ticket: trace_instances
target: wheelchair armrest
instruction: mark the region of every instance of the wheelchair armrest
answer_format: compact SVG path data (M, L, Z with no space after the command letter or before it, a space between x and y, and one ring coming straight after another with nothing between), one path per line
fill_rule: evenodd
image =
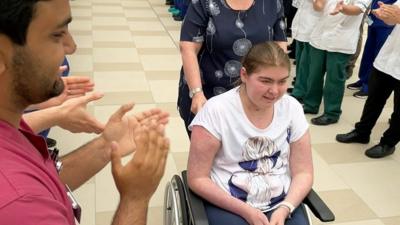
M200 197L190 190L187 180L187 171L183 171L182 174L182 178L184 185L186 196L187 196L188 206L190 213L191 220L193 225L209 225L208 220L203 202L204 201Z
M330 222L335 220L335 217L333 213L313 189L312 188L310 192L303 201L304 204L307 205L312 212L320 221L325 222Z

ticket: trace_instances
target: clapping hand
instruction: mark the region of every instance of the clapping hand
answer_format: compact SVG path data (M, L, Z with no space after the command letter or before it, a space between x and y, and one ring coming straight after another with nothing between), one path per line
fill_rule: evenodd
M124 166L121 162L121 155L123 154L121 150L121 145L116 142L112 142L111 146L112 150L111 154L112 172L115 182L117 188L120 193L121 199L148 202L155 191L164 173L169 147L169 141L165 136L164 132L165 126L153 120L151 120L138 131L134 139L136 146L136 152L133 158Z
M380 8L372 10L372 13L378 18L386 23L390 25L392 25L400 23L400 7L397 5L391 5L385 4L379 1L378 3L379 7Z
M114 141L118 143L119 147L119 151L123 157L128 154L133 152L136 148L135 138L141 132L144 127L148 127L150 123L153 123L161 125L166 125L168 121L169 114L158 109L152 109L147 111L132 115L124 115L133 108L134 104L132 103L121 106L110 118L106 125L101 137L108 143L110 143Z
M336 5L332 12L331 11L330 15L336 15L342 11L343 10L344 2L343 0L339 0Z
M68 130L73 133L78 133L82 132L89 133L99 133L103 132L105 125L101 123L87 111L86 107L89 102L95 101L103 97L103 94L95 92L86 95L69 99L57 107L59 108L59 116L60 118L57 125L64 129Z

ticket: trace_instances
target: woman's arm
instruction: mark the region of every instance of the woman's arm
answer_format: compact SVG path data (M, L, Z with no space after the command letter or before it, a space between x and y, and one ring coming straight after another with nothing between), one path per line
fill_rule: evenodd
M311 189L313 181L313 166L311 148L309 131L307 131L300 139L295 142L291 143L290 148L291 148L290 153L289 163L292 179L288 194L285 200L296 206L300 204Z
M313 181L313 169L311 151L310 137L308 129L305 134L298 140L290 145L290 154L289 163L292 179L290 187L287 195L284 201L294 206L295 207L299 206L311 189ZM289 215L289 208L283 207L278 207L273 213L271 217L271 225L282 224Z
M202 45L202 43L191 42L187 41L180 41L180 50L183 64L183 68L186 80L189 87L189 90L193 90L197 88L202 88L202 83L200 74L200 70L199 63L197 57ZM195 114L200 110L206 101L206 99L202 91L197 93L193 96L192 101L191 111Z
M215 184L210 178L210 171L216 154L221 146L221 142L217 139L204 128L200 126L194 126L192 132L188 166L188 182L191 189L211 203L217 206L232 212L243 217L245 219L251 224L268 225L268 218L259 210L251 207L251 206L240 200L231 196Z

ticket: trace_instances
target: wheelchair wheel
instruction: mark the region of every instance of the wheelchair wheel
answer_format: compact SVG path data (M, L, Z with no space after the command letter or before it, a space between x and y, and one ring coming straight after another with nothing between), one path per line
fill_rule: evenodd
M171 180L167 185L165 189L164 204L164 225L189 225L188 220L188 211L186 203L186 198L182 181L178 175L174 175L174 176Z

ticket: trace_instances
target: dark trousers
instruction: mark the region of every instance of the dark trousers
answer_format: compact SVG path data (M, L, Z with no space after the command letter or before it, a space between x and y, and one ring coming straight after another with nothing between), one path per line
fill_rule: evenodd
M310 44L307 42L303 42L295 40L296 46L296 79L294 87L292 94L295 97L299 99L303 99L306 94L307 90L307 84L309 75L309 71L310 57L309 58Z
M339 119L342 112L341 109L341 105L344 93L344 89L346 78L346 73L345 68L351 55L337 52L331 52L319 49L316 48L310 45L309 58L310 58L309 73L307 84L307 92L304 98L304 109L309 111L318 112L322 99L324 100L324 115L333 119ZM324 81L324 76L325 78L325 84Z
M392 92L394 92L394 108L392 113L389 127L384 133L380 140L380 144L385 144L391 146L395 146L400 140L400 80L395 79L391 76L380 71L375 68L373 68L369 82L369 94L364 106L360 121L355 124L355 130L362 135L369 136L386 103Z
M250 225L245 219L240 216L230 212L204 201L204 205L207 213L208 221L210 225ZM299 207L291 214L291 218L286 219L285 225L309 225L307 218L304 213L303 208ZM265 213L269 220L273 211Z
M360 65L360 69L358 75L360 81L362 85L362 91L368 93L368 81L373 67L373 63L380 50L393 28L381 27L368 27L368 34L363 53Z

